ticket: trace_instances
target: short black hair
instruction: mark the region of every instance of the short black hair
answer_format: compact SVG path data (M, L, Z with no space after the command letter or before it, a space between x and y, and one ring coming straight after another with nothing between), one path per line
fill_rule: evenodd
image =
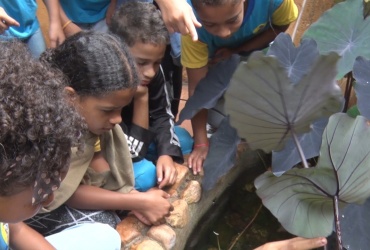
M118 37L111 34L101 33L90 31L82 31L64 40L66 41L55 49L49 49L42 54L40 59L49 63L56 68L62 71L68 78L68 85L74 89L79 96L94 96L98 97L117 90L136 88L139 82L139 78L135 62L129 51L128 47Z
M130 2L123 4L116 12L113 16L109 27L111 32L119 36L130 47L139 42L147 44L148 43L156 45L167 45L169 42L169 33L165 25L160 12L153 4L144 2L134 1L130 1Z
M27 48L22 42L12 41L0 41L0 161L0 196L8 196L33 186L40 172L50 176L63 169L68 168L71 154L71 147L83 145L81 141L82 135L86 130L85 124L75 108L67 102L64 90L67 81L63 74L47 65L41 63L32 57Z

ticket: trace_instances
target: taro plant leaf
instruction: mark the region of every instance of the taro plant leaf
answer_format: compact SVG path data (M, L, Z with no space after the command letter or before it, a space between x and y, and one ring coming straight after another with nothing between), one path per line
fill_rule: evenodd
M341 212L340 220L342 232L342 236L343 244L346 249L368 249L370 245L370 222L370 199L367 199L363 205L351 204L347 205Z
M324 117L326 118L321 118L312 123L310 132L298 136L298 140L305 155L307 159L315 157L319 155L323 132L328 122L328 118ZM293 138L289 138L283 150L279 151L272 151L272 170L275 175L279 176L291 168L298 163L302 161L300 157L299 153L295 144Z
M230 126L228 117L225 117L222 121L216 132L212 136L210 139L210 145L209 152L203 166L205 174L202 183L203 189L207 191L213 188L218 180L230 170L234 166L235 162L236 154L237 150L237 146L240 140L235 129Z
M303 38L313 38L317 43L319 48L320 54L327 54L333 51L339 54L341 58L338 64L338 79L339 79L352 70L356 57L361 56L370 59L370 18L363 19L363 0L349 0L337 4L331 9L327 11L304 33Z
M319 53L316 42L312 39L304 39L299 47L295 47L290 36L285 33L280 33L276 38L266 54L268 55L272 55L277 57L280 63L286 70L289 78L293 84L298 83L311 67L311 66L315 60L319 55Z
M331 116L323 135L319 161L316 167L305 169L291 169L278 178L270 172L266 172L255 180L258 195L262 200L263 204L275 215L286 230L293 234L304 237L312 237L328 235L332 232L334 223L334 200L338 199L338 206L342 208L345 204L352 203L362 204L370 195L370 128L365 117L357 116L355 120L342 112Z
M181 124L184 120L193 118L192 117L196 114L203 108L208 109L215 107L218 100L224 93L229 85L231 77L240 61L240 56L234 54L232 57L215 65L208 70L207 77L200 80L193 95L187 100L186 104L180 113L179 117L178 124Z
M354 86L357 98L357 105L359 110L361 114L362 115L369 119L370 119L370 101L369 103L370 97L370 60L366 60L366 59L362 57L358 57L355 62L354 65L353 71L353 75L356 80L356 84Z
M321 117L329 116L333 113L337 112L341 109L342 95L340 89L335 80L338 55L334 53L318 56L308 74L303 77L298 83L293 85L288 77L286 72L280 65L276 57L265 56L260 52L253 52L246 63L241 62L233 76L230 86L225 94L225 112L230 115L231 125L236 128L240 137L245 138L252 149L261 149L267 152L282 150L286 139L291 135L295 136L309 131L311 123Z

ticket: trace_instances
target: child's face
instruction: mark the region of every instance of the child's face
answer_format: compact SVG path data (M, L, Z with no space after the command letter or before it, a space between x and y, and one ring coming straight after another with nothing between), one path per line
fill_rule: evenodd
M122 108L130 103L132 99L136 89L125 89L123 90L119 90L108 93L101 97L87 96L80 97L78 96L75 102L80 113L85 119L88 126L89 131L94 134L99 135L110 130L117 124L121 123L122 119L121 116L121 112Z
M42 207L47 205L53 200L54 196L53 194L49 195L42 203L33 205L32 204L33 188L30 187L22 191L12 195L8 196L0 196L0 221L6 223L15 223L20 222L29 218L35 215Z
M223 38L227 38L231 36L235 32L239 29L243 21L244 13L244 0L237 3L230 1L220 6L205 6L197 8L197 12L199 19L203 26L207 31L213 35Z
M156 74L158 72L160 64L165 53L166 45L156 45L149 43L145 43L137 42L132 46L130 47L130 51L134 58L139 69L141 80L141 86L147 86Z

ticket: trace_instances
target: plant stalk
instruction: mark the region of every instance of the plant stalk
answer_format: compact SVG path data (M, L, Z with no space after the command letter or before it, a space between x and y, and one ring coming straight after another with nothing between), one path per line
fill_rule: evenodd
M297 149L303 164L304 168L309 168L307 162L306 158L300 144L297 136L296 135L296 134L292 127L290 130L290 131L292 135Z
M336 194L334 197L333 204L334 208L335 226L336 230L337 242L338 250L342 250L343 248L342 240L341 235L340 223L339 212L338 197Z

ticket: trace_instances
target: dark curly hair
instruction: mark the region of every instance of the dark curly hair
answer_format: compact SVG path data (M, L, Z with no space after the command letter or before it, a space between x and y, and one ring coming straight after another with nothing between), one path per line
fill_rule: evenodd
M158 45L167 45L169 42L169 33L166 28L160 12L153 4L135 1L131 1L122 5L113 16L109 27L110 31L118 36L131 47L137 42L148 43Z
M72 87L80 96L93 96L98 97L113 91L125 89L136 88L139 82L139 78L134 61L126 45L117 37L113 35L101 33L97 33L90 31L82 31L64 40L66 41L55 49L49 49L42 54L40 58L41 61L50 63L54 67L62 71L68 78L68 85Z
M23 43L15 41L0 41L0 153L0 196L7 196L11 195L33 186L40 175L46 176L46 180L68 168L71 154L71 147L82 145L82 135L86 130L83 120L73 106L68 103L64 91L66 80L62 73L33 59L29 52Z

